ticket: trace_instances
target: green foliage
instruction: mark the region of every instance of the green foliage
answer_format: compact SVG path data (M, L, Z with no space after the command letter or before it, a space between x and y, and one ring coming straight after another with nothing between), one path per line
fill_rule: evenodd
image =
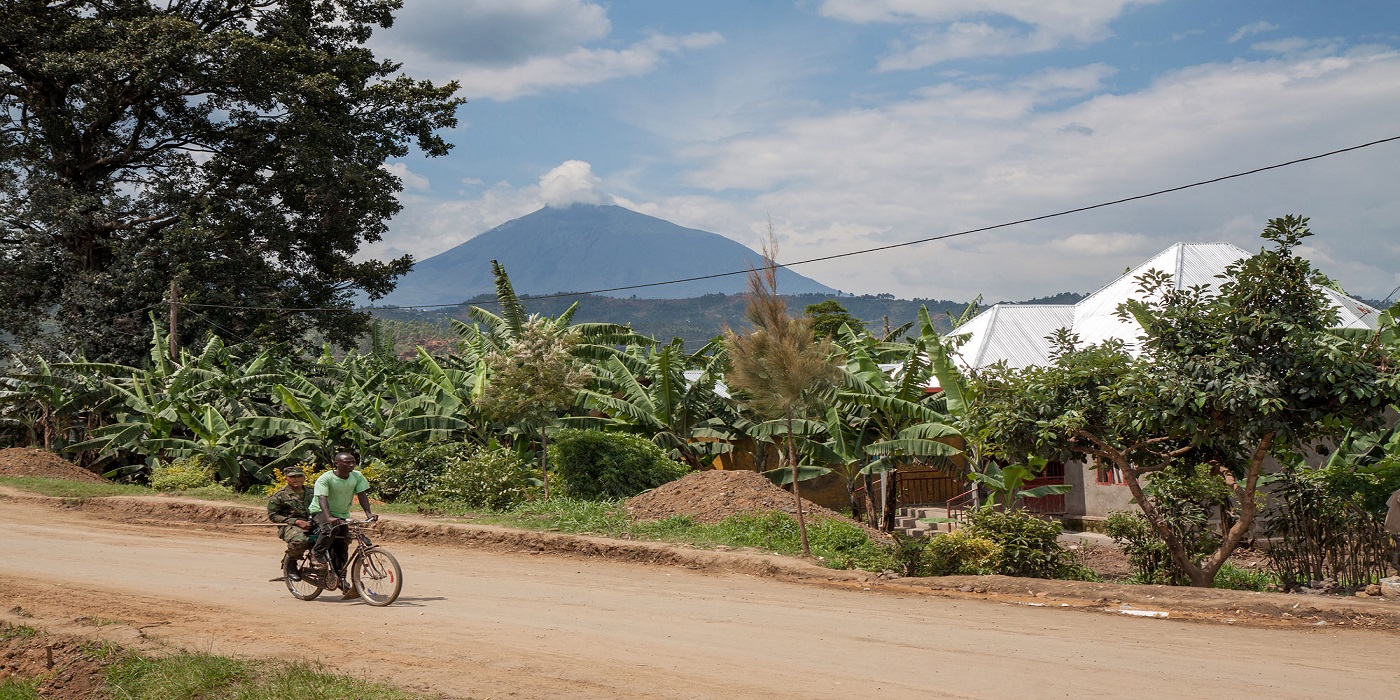
M388 502L420 502L431 494L451 460L462 459L476 450L475 446L466 443L441 441L424 443L392 443L386 447L377 466L378 479L376 496Z
M184 491L214 486L215 474L202 457L191 457L178 459L167 464L159 464L150 471L150 487L158 491Z
M1220 569L1215 579L1214 587L1224 589L1262 592L1272 590L1277 590L1281 583L1280 578L1273 572L1266 570L1246 568L1227 562Z
M549 458L562 483L566 494L577 498L594 499L626 498L684 476L687 472L686 466L668 458L662 450L649 440L635 435L589 430L564 430L555 434L549 448Z
M1002 569L1005 548L991 539L976 535L968 530L959 529L950 533L933 536L922 552L920 575L938 576L951 575L987 575L999 573Z
M15 639L30 639L38 635L38 630L32 627L25 625L15 625L8 622L0 622L0 641Z
M123 495L151 494L150 490L138 485L107 482L70 481L36 477L0 477L0 483L49 496L64 498L82 498Z
M0 700L39 700L45 696L38 694L38 680L29 680L12 677L7 677L0 681Z
M399 178L380 166L415 149L437 157L451 148L435 132L456 126L456 84L438 86L403 75L397 62L377 57L363 44L375 30L390 25L395 2L344 0L320 3L153 3L142 0L77 0L63 3L7 2L0 23L7 49L0 57L0 214L8 229L0 244L0 327L28 346L104 360L134 362L142 355L139 311L161 301L172 278L189 282L185 301L200 304L189 327L175 330L186 342L197 340L195 325L209 323L264 342L300 341L312 327L343 345L363 331L367 316L353 311L357 290L381 297L411 265L411 259L354 261L362 244L379 240L398 208ZM338 307L342 313L282 311L279 307Z
M1028 489L1020 488L1026 483L1035 478L1037 474L1043 471L1047 463L1046 459L1033 456L1027 459L1028 465L1013 464L1003 468L995 463L987 463L981 471L974 471L969 474L971 480L981 485L989 493L985 505L992 506L1000 505L1004 508L1018 508L1024 498L1039 498L1044 496L1068 493L1072 489L1071 485L1060 484L1044 485Z
M1188 558L1194 562L1217 550L1221 537L1211 529L1211 516L1220 512L1221 506L1228 504L1231 493L1227 485L1205 465L1197 465L1190 469L1171 467L1148 476L1143 485L1144 492L1154 503L1158 513L1185 548ZM1141 512L1118 511L1111 514L1106 523L1106 531L1126 553L1134 570L1134 579L1141 583L1179 585L1189 585L1190 577L1172 559L1168 545Z
M1386 576L1394 564L1396 555L1395 541L1384 529L1386 489L1392 487L1394 475L1386 458L1367 466L1357 466L1346 460L1335 461L1320 469L1310 469L1299 465L1284 469L1273 477L1270 504L1264 515L1265 533L1275 541L1269 552L1272 567L1287 586L1317 580L1334 579L1344 586L1357 586L1372 583Z
M513 526L564 532L684 543L704 547L722 546L752 548L784 555L801 554L801 538L796 520L788 515L776 512L748 514L732 517L715 524L700 524L684 516L644 522L630 520L621 500L603 501L556 497L523 503L502 514L481 520ZM867 531L857 525L838 520L819 518L809 523L808 534L812 554L825 567L842 569L857 568L869 571L895 570L899 566L892 547L872 541Z
M535 494L537 479L531 467L509 450L478 448L467 452L458 452L446 456L444 469L429 493L431 500L462 504L471 507L493 510L505 510L531 498Z
M996 573L1007 575L1040 578L1086 578L1091 575L1078 563L1073 554L1062 548L1057 539L1063 528L1059 522L1037 517L1022 510L1006 510L982 508L970 512L965 530L968 536L990 541L1002 548L1001 557Z
M135 700L163 700L169 698L227 698L231 700L280 700L286 698L313 700L408 700L417 696L363 678L324 672L307 663L287 663L237 659L196 652L156 657L130 656L108 668L107 689L110 696Z
M1310 234L1306 218L1289 216L1270 220L1262 236L1271 247L1229 266L1217 287L1180 287L1166 274L1151 270L1139 278L1140 297L1121 306L1119 317L1144 329L1136 358L1115 341L1082 348L1072 334L1060 332L1051 365L1017 370L994 366L981 374L971 417L980 441L1005 458L1028 453L1062 461L1089 456L1122 470L1130 489L1139 490L1141 475L1182 463L1208 463L1211 473L1230 486L1233 524L1213 554L1192 562L1189 542L1180 540L1150 498L1140 505L1194 585L1208 586L1220 566L1253 526L1262 465L1269 456L1287 459L1318 440L1338 437L1348 426L1370 431L1380 424L1384 407L1400 395L1397 349L1379 333L1341 334L1328 331L1338 317L1308 261L1294 252Z
M854 333L859 334L866 332L865 322L851 315L841 303L835 300L826 300L818 303L808 305L804 308L803 316L811 319L811 326L814 337L818 339L837 337L843 324Z

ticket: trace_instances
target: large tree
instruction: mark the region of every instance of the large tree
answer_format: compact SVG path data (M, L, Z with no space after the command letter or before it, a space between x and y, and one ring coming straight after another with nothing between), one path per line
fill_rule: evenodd
M414 144L430 157L445 154L450 147L435 132L456 125L456 84L437 86L399 74L399 64L377 58L363 45L375 29L389 26L400 0L6 0L0 7L0 219L0 327L33 348L85 353L90 359L137 360L149 335L142 310L161 303L173 279L192 317L238 338L272 341L297 339L313 328L343 344L365 329L367 317L350 311L356 294L380 297L412 264L407 256L390 262L353 260L361 244L378 240L398 207L399 180L382 166L387 159L406 156ZM335 307L345 312L310 314L278 311L285 308Z
M1270 220L1262 236L1273 246L1228 267L1218 287L1177 287L1166 274L1151 271L1141 278L1143 299L1124 304L1119 314L1142 325L1141 355L1133 358L1116 340L1081 349L1067 332L1061 331L1053 365L1016 370L994 368L979 379L969 418L997 455L1016 460L1029 453L1057 459L1092 456L1102 468L1117 468L1157 534L1166 542L1175 564L1195 586L1207 586L1253 525L1258 509L1258 487L1268 457L1289 463L1320 440L1337 437L1347 429L1376 427L1397 391L1396 363L1378 334L1332 332L1338 315L1318 284L1323 280L1295 250L1310 233L1306 218L1290 216ZM1144 477L1165 470L1192 470L1200 464L1233 495L1233 519L1224 523L1217 551L1193 558L1162 510L1142 486Z

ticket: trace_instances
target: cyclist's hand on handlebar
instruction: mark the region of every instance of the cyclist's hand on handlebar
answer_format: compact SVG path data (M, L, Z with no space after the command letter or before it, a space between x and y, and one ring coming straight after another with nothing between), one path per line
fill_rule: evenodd
M378 514L371 514L366 517L366 522L377 522L379 518Z

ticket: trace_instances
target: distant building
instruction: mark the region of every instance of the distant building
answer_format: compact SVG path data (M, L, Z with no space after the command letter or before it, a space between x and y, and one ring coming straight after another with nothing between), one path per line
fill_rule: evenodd
M954 336L967 336L957 355L965 370L978 370L1002 361L1013 368L1050 364L1051 337L1062 327L1073 331L1084 344L1097 344L1109 339L1122 340L1130 353L1138 353L1137 342L1142 330L1135 320L1122 320L1114 313L1124 301L1141 297L1137 278L1152 269L1169 273L1177 289L1200 285L1216 286L1228 265L1250 256L1245 250L1226 243L1176 243L1073 305L996 304L954 331ZM1089 526L1107 516L1112 511L1132 508L1131 497L1119 473L1075 462L1067 464L1052 463L1036 484L1065 483L1075 486L1068 495L1047 497L1028 504L1031 509ZM1339 327L1377 329L1378 310L1327 287L1322 289L1339 313Z

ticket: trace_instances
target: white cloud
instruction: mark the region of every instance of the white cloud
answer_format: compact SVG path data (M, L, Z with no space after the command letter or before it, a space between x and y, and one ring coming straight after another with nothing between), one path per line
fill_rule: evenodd
M574 203L589 204L604 204L605 197L599 190L602 180L592 172L591 165L585 161L569 160L540 177L539 184L540 196L546 205L552 207L566 207Z
M583 0L411 0L399 11L393 28L384 34L383 40L401 50L408 50L419 56L441 61L491 65L503 65L522 61L538 55L557 55L569 52L580 44L605 38L612 28L605 7Z
M439 81L458 80L463 86L462 95L469 99L508 100L553 89L590 85L622 77L642 75L658 68L668 56L720 43L722 38L713 32L675 36L655 34L622 47L597 48L588 45L611 39L612 27L605 6L590 0L416 0L406 3L393 27L374 36L371 47L406 64L413 75Z
M1241 26L1228 40L1229 43L1235 43L1245 38L1272 31L1279 29L1279 25L1274 24L1262 20Z
M1393 135L1380 131L1400 108L1400 54L1368 48L1344 53L1201 65L1166 74L1139 92L1106 94L1101 83L1113 71L1101 66L1044 73L1001 86L942 83L880 107L848 110L779 122L770 131L692 147L682 154L695 164L687 173L688 185L717 193L753 191L752 200L697 196L652 202L648 213L744 239L770 212L781 225L785 258L802 259L995 224L1124 197ZM1393 286L1400 255L1377 244L1394 235L1365 222L1400 220L1400 206L1387 185L1400 175L1393 145L1258 176L1093 212L890 252L817 264L801 271L842 290L960 298L981 290L1002 298L1025 298L1067 290L1090 291L1124 268L1178 240L1226 240L1254 250L1266 218L1293 212L1314 216L1314 230L1336 250L1332 258L1363 261L1334 271L1353 292Z
M421 190L425 191L431 189L429 179L417 173L412 172L405 163L400 162L383 165L384 169L399 178L403 183L405 188L409 190Z
M1080 44L1103 40L1110 35L1109 25L1130 6L1156 3L1162 0L942 0L936 3L925 0L824 0L818 10L822 15L853 23L899 23L926 27L911 32L908 41L894 42L891 53L879 61L880 70L916 69L959 58L1020 55L1044 51L1068 44Z
M622 77L636 76L651 72L669 55L722 43L722 37L714 32L679 36L655 35L621 50L577 48L563 55L534 56L522 62L503 67L485 66L464 66L451 76L462 84L462 94L468 98L488 98L498 100L508 100L553 89L595 84Z

